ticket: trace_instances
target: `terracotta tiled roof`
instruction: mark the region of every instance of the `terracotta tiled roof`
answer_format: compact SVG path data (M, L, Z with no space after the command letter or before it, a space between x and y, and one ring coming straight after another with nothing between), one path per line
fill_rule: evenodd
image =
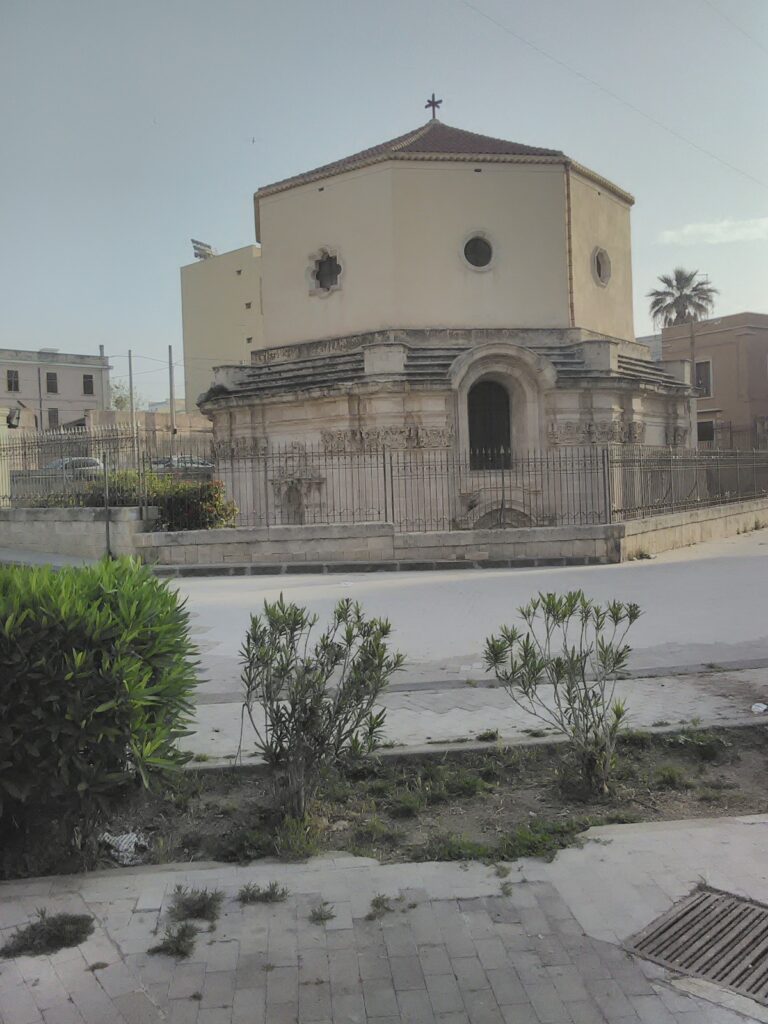
M260 188L258 196L315 180L332 176L359 167L391 159L419 159L440 158L470 159L475 158L529 158L535 162L537 158L550 162L567 161L567 157L561 151L532 147L479 134L448 126L434 118L417 129L393 139L339 160Z

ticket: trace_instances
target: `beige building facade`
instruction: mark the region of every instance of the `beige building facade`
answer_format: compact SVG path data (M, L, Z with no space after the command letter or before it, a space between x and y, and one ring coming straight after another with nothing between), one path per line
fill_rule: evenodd
M662 334L662 350L664 359L695 360L697 393L696 410L698 442L707 446L746 448L765 447L768 442L768 315L747 312L663 329Z
M456 498L459 510L483 504L483 482L472 475L512 467L515 458L568 446L614 443L685 446L692 442L693 418L689 368L685 360L656 364L633 334L630 210L634 199L627 192L555 150L539 149L452 128L434 119L413 132L337 162L260 189L255 196L256 233L261 246L262 347L252 350L250 365L221 365L199 407L213 422L215 441L222 452L257 453L276 445L307 453L304 466L294 466L274 480L275 501L311 502L336 483L308 454L356 455L374 446L416 452L441 449L466 462L469 474ZM501 461L487 453L505 451Z
M26 350L0 349L0 404L10 410L19 409L23 414L23 424L42 429L56 429L82 420L89 412L108 408L110 401L109 377L110 365L103 346L99 346L99 355L64 353L54 349Z
M181 290L186 410L195 413L197 399L211 384L214 366L226 363L235 365L250 362L250 352L264 346L261 307L261 249L255 245L247 245L238 249L199 260L181 268Z

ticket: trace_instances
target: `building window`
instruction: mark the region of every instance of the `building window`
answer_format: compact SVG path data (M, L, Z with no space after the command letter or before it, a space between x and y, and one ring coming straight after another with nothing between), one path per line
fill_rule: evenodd
M715 424L713 420L702 420L697 423L698 439L699 444L714 444L715 436Z
M598 284L605 286L610 282L612 270L610 257L605 249L597 247L593 252L592 257L592 266L593 274Z
M468 264L475 269L484 269L490 265L493 255L493 250L491 245L487 238L481 235L474 235L466 241L463 251L464 257Z
M58 387L57 372L46 372L46 390L48 394L58 394Z
M59 425L59 410L56 408L50 408L47 410L48 426L49 429L56 429Z
M698 397L712 397L713 393L712 386L712 368L711 359L706 361L696 362L695 384L700 393Z
M252 306L252 303L250 302L246 302L245 304L245 308L250 310Z
M252 335L251 337L246 337L246 344L252 344L253 339Z
M237 269L236 272L237 277L242 275L242 269Z
M83 395L94 395L94 376L91 374L83 374Z
M20 388L19 377L19 370L8 369L6 377L7 383L7 392L19 392Z
M510 398L505 386L490 380L481 380L470 389L468 397L468 414L470 461L470 469L500 469L510 466L511 431L510 426Z
M339 286L339 280L342 268L335 256L327 252L322 254L319 258L315 260L314 278L318 289L322 291L328 292Z

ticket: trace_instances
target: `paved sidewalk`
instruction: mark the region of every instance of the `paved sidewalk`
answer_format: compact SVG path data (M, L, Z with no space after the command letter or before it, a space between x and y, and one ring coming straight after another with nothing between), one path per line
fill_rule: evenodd
M740 1021L768 1019L757 1005L696 984L694 994L659 968L626 955L619 945L704 879L716 887L761 900L768 899L768 871L765 858L768 817L604 827L592 830L583 848L563 851L551 865L529 859L511 865L509 895L503 895L493 869L479 864L380 864L364 858L330 856L295 865L260 862L248 867L174 865L0 884L0 923L3 939L42 903L51 910L87 908L98 920L97 934L81 947L48 957L0 961L0 1020L5 1024L215 1024L651 1024L736 1024ZM216 931L200 930L191 960L178 963L164 956L147 956L175 883L222 887L226 897ZM265 884L273 878L288 886L291 897L283 904L241 907L234 897L244 881ZM322 899L332 902L336 916L324 926L311 924L308 911ZM371 898L380 892L391 898L393 910L377 920L367 919Z
M409 689L394 687L381 701L387 712L384 734L385 741L404 747L415 747L473 739L487 730L497 730L502 741L514 744L528 740L527 730L543 728L539 720L517 708L503 688L439 681L434 683L412 684ZM697 722L705 726L750 723L759 724L768 717L752 714L752 703L766 701L768 693L765 668L731 672L714 672L624 680L617 685L616 696L628 702L631 727L647 729L655 726ZM240 693L228 691L224 693L203 693L196 704L194 732L184 740L184 747L214 762L231 760L237 752L240 738L241 698ZM251 726L246 725L243 748L246 754L253 748Z

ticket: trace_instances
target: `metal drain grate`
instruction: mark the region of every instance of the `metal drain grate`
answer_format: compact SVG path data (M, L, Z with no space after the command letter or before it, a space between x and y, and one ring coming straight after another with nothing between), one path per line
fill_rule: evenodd
M768 906L703 887L678 904L630 941L627 948L638 955L678 972L708 980L768 1006Z

